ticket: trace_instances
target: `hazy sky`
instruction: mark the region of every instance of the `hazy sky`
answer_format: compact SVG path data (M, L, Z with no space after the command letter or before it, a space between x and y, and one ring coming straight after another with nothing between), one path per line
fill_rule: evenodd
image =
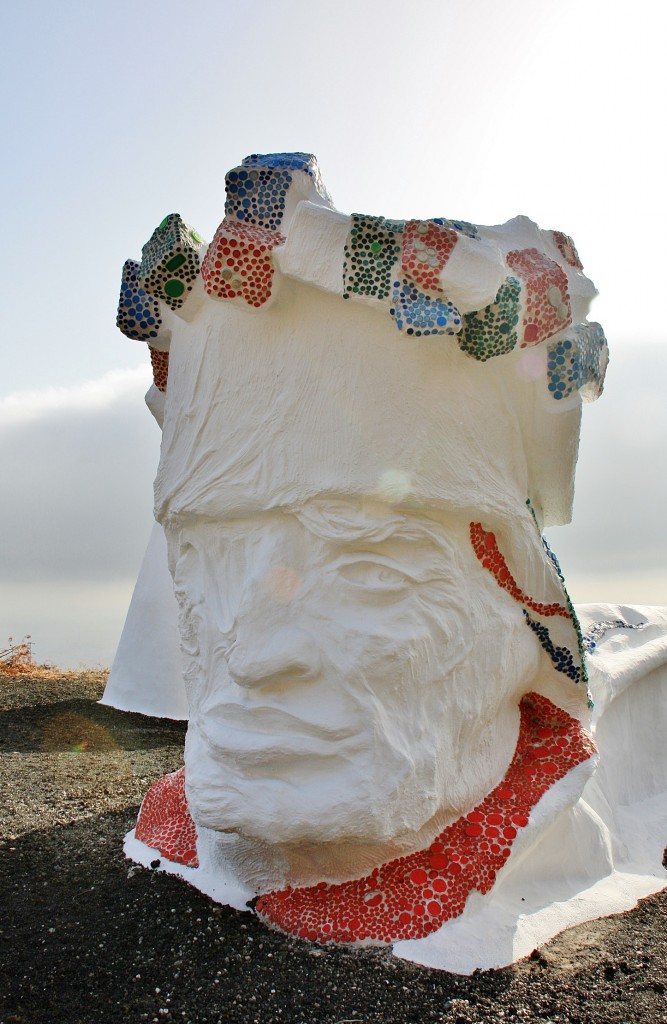
M60 1L26 0L4 7L2 76L5 158L0 165L4 212L0 449L3 486L0 639L32 632L39 660L109 664L150 527L153 477L160 435L141 400L150 378L145 347L124 338L114 327L120 272L166 214L176 209L209 240L224 214L224 172L248 153L298 149L316 153L338 208L403 217L445 215L494 224L520 213L573 235L587 271L601 291L592 315L605 326L613 358L604 397L586 410L574 526L551 532L574 598L667 603L666 479L667 335L661 315L667 229L665 126L667 8L643 1L624 5L593 0L340 0L335 4L288 0L189 0Z

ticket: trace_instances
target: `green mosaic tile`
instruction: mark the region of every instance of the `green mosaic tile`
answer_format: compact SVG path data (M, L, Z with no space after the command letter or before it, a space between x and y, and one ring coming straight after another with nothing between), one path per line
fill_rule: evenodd
M181 308L193 283L199 273L199 256L197 250L203 241L200 235L182 220L179 214L173 213L164 218L142 250L141 270L139 274L141 285L146 292L156 299L160 299L173 309Z
M352 226L345 246L344 255L343 291L345 299L359 295L386 299L390 297L393 280L392 270L401 254L401 238L404 222L391 220L380 216L352 214Z
M464 328L458 339L460 349L477 360L484 361L510 351L516 346L518 339L517 327L520 317L521 283L517 278L508 277L501 286L493 303L481 310L463 316Z

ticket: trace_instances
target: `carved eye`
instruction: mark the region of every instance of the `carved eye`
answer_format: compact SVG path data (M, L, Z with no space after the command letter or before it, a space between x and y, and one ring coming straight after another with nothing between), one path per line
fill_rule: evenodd
M384 563L362 559L340 564L338 568L339 574L350 583L356 586L367 590L388 593L405 590L411 582L407 576L398 570Z

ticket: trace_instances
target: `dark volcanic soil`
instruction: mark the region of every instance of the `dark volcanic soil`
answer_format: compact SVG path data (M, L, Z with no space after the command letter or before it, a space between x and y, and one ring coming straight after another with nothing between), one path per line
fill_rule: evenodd
M106 674L96 673L0 678L0 1024L103 1024L107 1022L285 1022L388 1024L494 1021L667 1024L666 893L645 900L635 911L571 929L514 967L462 977L406 964L385 952L314 947L267 930L254 916L220 907L175 878L132 866L122 855L122 837L133 825L140 800L151 781L180 765L184 726L96 706Z

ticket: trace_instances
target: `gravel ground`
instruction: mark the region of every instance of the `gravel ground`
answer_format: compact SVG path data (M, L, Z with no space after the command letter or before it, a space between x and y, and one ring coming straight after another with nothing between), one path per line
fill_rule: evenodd
M667 1022L667 960L664 944L667 915L667 892L647 899L633 912L573 928L511 968L463 977L405 964L386 952L312 946L268 930L251 915L223 908L171 876L131 866L122 855L122 837L133 825L141 798L151 781L181 765L184 726L97 706L106 673L52 673L39 678L0 676L0 978L0 1024L83 1024L145 1021L258 1024L307 1021L316 1024L419 1024L423 1022L542 1021L593 1024Z

